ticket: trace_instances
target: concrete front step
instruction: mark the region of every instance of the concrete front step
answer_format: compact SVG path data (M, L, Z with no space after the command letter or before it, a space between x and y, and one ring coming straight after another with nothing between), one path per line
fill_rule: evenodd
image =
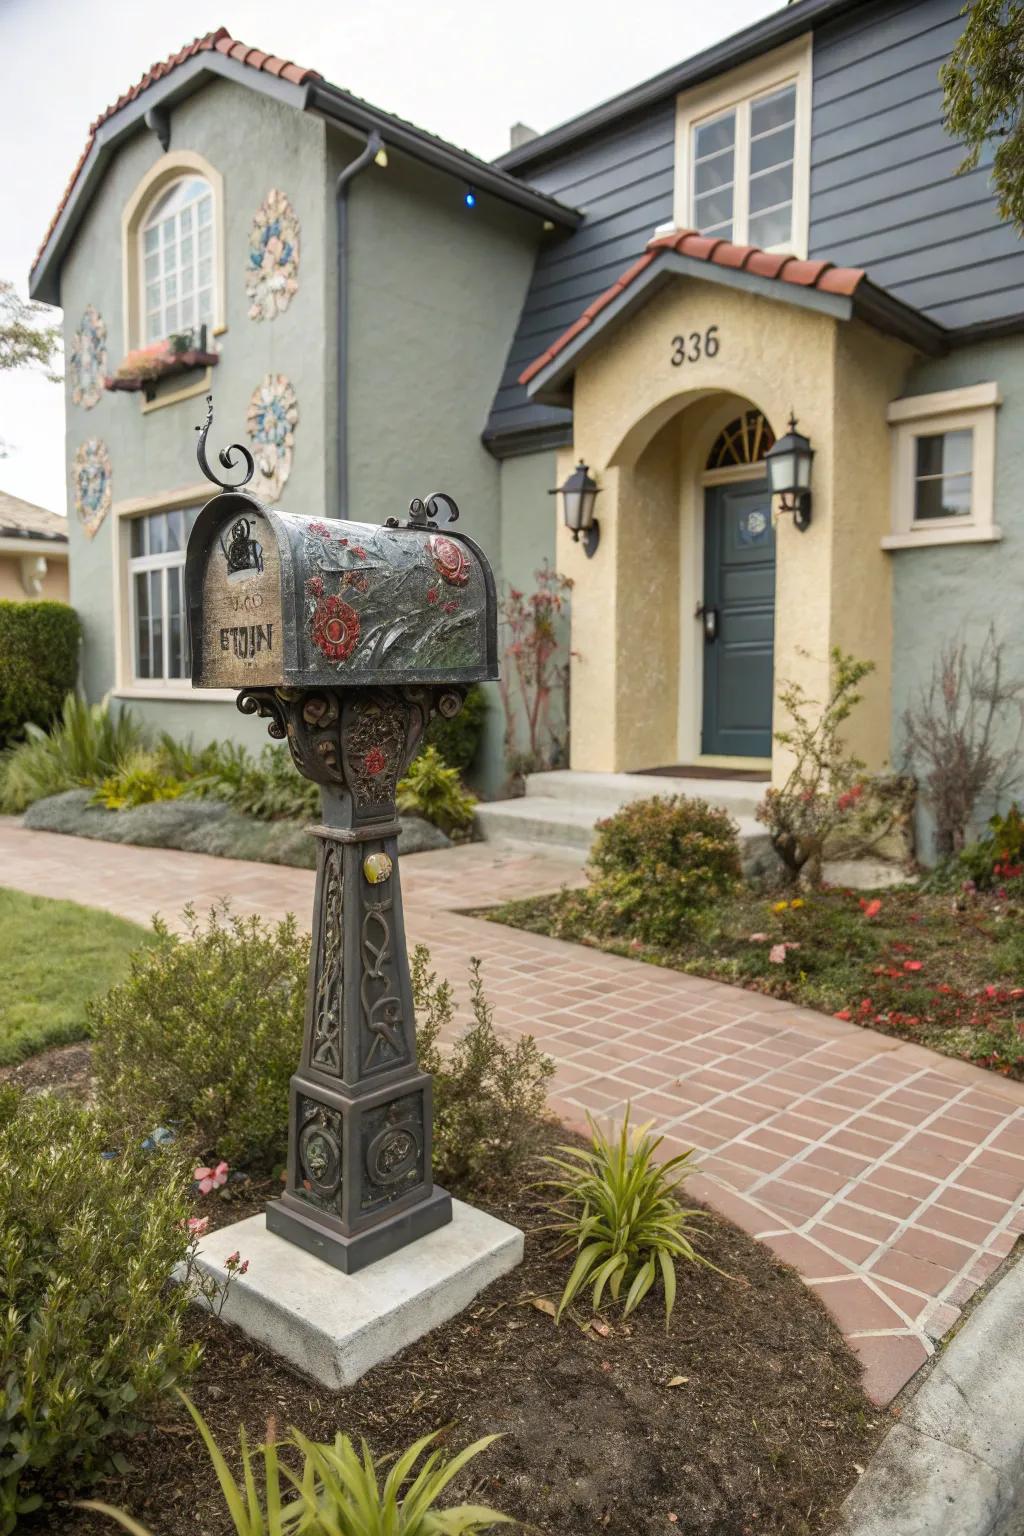
M529 793L522 798L492 802L481 802L476 809L477 828L485 841L510 841L546 848L571 848L586 856L594 840L596 823L616 810L616 805ZM745 865L750 866L759 862L768 847L763 828L749 815L738 815L728 806L738 825ZM687 792L676 788L675 793ZM685 781L673 780L677 785Z
M559 770L528 775L526 782L526 798L554 799L599 808L599 815L607 815L633 800L683 795L704 800L728 810L734 816L752 818L768 784L767 775L763 782L722 778L696 778L624 773L605 773Z

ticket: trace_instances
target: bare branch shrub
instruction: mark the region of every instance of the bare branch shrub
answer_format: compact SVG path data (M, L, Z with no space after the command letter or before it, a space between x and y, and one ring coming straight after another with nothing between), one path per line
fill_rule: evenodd
M998 803L1022 781L1020 748L1024 735L1024 679L1007 675L1005 643L997 638L993 624L980 648L972 654L965 640L946 642L933 666L930 682L903 717L905 763L915 772L934 817L936 852L944 858L963 849L979 801L985 795Z

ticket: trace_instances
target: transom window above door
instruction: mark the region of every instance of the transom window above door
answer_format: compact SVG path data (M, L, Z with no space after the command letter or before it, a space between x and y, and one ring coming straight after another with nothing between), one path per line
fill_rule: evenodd
M733 242L805 256L807 240L810 114L810 49L808 40L804 39L678 98L676 225Z
M150 343L215 322L215 237L213 189L205 179L189 175L175 182L156 202L140 229L142 277L141 290L144 341Z

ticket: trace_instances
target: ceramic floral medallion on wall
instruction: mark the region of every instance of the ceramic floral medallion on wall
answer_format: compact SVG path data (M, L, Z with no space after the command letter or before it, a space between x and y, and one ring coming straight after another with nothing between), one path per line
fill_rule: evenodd
M252 395L247 412L247 432L252 446L256 469L254 488L262 499L272 502L278 498L290 475L294 445L294 430L298 421L297 399L293 387L285 375L268 374Z
M94 536L110 509L112 500L112 468L108 450L104 442L96 437L83 440L76 451L73 462L73 488L75 511L89 539Z
M248 312L250 320L270 320L287 308L298 287L299 244L300 224L291 205L284 193L274 187L269 193L254 217L250 233L246 288L250 306Z
M106 324L97 310L91 304L84 311L79 329L72 340L68 366L72 404L89 410L97 404L103 391L103 381L107 371Z

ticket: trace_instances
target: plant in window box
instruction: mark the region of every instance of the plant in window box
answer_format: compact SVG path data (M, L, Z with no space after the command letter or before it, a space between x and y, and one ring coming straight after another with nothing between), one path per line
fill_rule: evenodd
M194 329L173 333L168 338L131 351L123 358L114 375L105 379L104 388L110 391L145 392L150 398L157 380L196 368L215 365L219 359L217 352L208 350L206 325Z

